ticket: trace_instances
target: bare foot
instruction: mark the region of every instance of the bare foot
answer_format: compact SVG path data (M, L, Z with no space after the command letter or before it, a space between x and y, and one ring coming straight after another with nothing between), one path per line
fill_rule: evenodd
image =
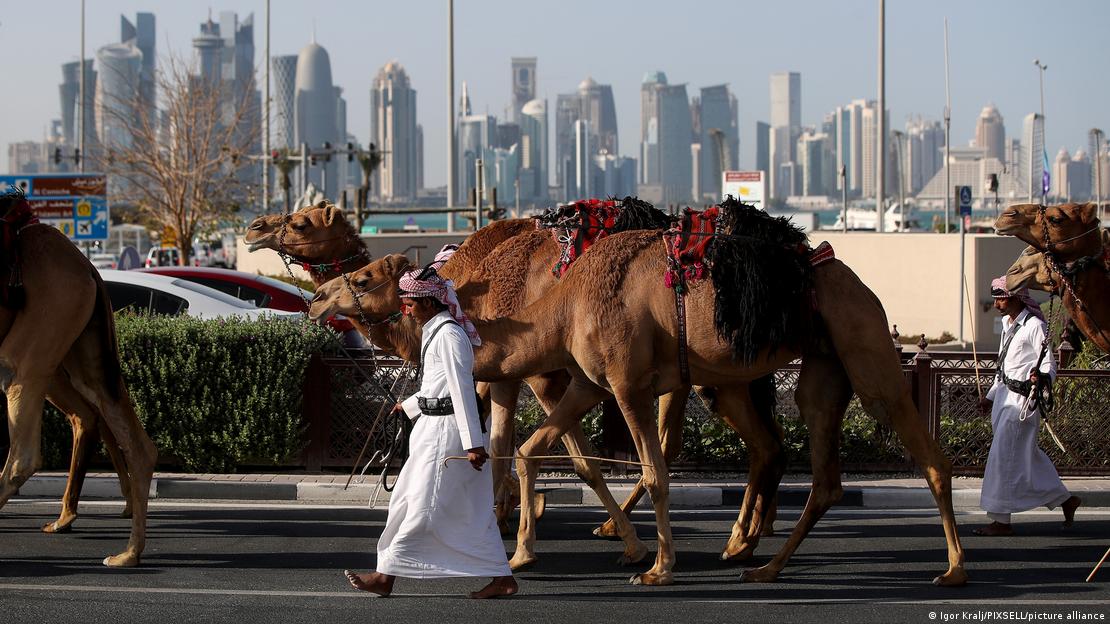
M370 592L383 597L389 596L392 590L395 579L395 577L379 573L375 571L367 574L357 574L350 570L344 570L344 574L351 586L357 590Z
M998 522L992 522L991 524L983 527L972 530L975 535L986 536L1008 536L1013 535L1012 525Z
M1064 516L1064 521L1063 526L1068 527L1072 526L1076 510L1082 503L1082 499L1073 495L1061 505Z
M470 592L469 597L473 599L486 599L510 596L518 592L518 585L513 576L504 576L492 579L490 583L480 590L476 592Z

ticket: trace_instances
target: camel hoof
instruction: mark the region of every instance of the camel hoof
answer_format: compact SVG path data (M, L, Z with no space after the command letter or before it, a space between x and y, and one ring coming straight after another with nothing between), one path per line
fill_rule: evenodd
M618 558L617 562L621 567L641 562L646 557L649 552L647 546L637 539L636 544L632 549L631 553L627 550Z
M60 519L56 521L48 523L42 526L42 532L50 534L67 533L72 531L72 524L77 519L75 515L64 520Z
M740 581L746 583L767 583L776 581L778 573L770 570L766 567L760 567L762 568L747 569L742 572L740 576Z
M634 585L659 586L671 585L674 581L671 573L656 574L648 572L632 575L629 582Z
M773 537L775 533L774 527L770 524L765 524L760 533L760 537Z
M933 579L933 585L941 587L958 587L966 585L968 578L966 571L961 567L957 567L949 570L948 572Z
M610 519L598 527L593 530L593 535L607 539L619 539L620 537L614 522Z
M139 565L140 559L138 555L133 555L126 552L118 555L108 556L103 560L103 564L108 567L135 567Z
M124 508L119 517L122 519L132 519L132 511L130 506Z
M509 565L512 571L517 571L525 568L535 563L538 558L534 555L525 555L515 554L509 562Z
M739 547L734 549L730 544L720 555L721 561L732 562L741 562L750 560L754 555L756 544L750 543L742 543Z

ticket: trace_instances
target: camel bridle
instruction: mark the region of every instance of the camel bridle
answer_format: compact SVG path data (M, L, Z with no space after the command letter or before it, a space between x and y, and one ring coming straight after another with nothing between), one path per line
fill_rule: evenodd
M1053 250L1060 244L1080 239L1100 230L1102 225L1096 222L1095 226L1077 235L1054 242L1050 240L1046 207L1042 203L1037 211L1043 236L1044 256L1050 270L1050 306L1055 297L1057 288L1056 281L1053 276L1058 275L1065 291L1072 296L1078 308L1087 313L1089 319L1099 333L1105 337L1107 333L1097 322L1084 301L1075 289L1075 279L1081 273L1094 267L1107 271L1105 260L1108 251L1102 249L1101 240L1099 252L1061 265ZM1058 311L1054 305L1051 320L1050 318L1049 329L1055 320ZM1065 328L1061 326L1061 338ZM1046 334L1046 344L1048 339Z

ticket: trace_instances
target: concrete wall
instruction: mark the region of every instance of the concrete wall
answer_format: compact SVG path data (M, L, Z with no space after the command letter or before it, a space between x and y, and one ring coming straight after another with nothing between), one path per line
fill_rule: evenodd
M955 234L846 232L810 232L811 245L827 239L832 245L838 258L845 262L879 298L885 308L889 323L896 324L901 335L925 333L929 337L936 337L945 331L959 338L960 256L960 236ZM1000 325L989 294L990 281L1004 273L1025 246L1019 239L988 234L966 234L965 267L973 314L964 306L964 336L967 341L974 341L978 349L997 350Z
M838 258L845 262L880 299L890 322L904 335L924 333L935 338L945 331L959 338L960 236L923 233L821 232L809 233L814 247L824 239L832 244ZM1023 243L1012 237L1002 237L991 234L967 234L966 239L966 274L973 307L973 315L964 307L964 336L981 350L997 350L1000 325L989 295L989 280L1003 274L1024 247ZM418 264L429 262L444 244L462 242L466 233L399 233L363 236L373 257L379 258L390 253L405 253ZM238 253L238 270L267 275L285 275L285 270L279 255L269 250L249 253L240 238ZM307 273L294 266L294 273L307 280Z

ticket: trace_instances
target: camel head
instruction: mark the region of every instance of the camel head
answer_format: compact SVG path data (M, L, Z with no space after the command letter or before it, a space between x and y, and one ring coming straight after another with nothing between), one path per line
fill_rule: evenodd
M401 254L391 254L374 261L352 273L332 279L318 288L309 310L309 317L316 322L339 313L358 320L360 311L371 324L382 321L400 310L401 302L397 292L399 280L404 272L414 268L408 258ZM356 305L355 296L359 299Z
M997 234L1015 236L1042 251L1048 250L1054 253L1059 261L1070 261L1085 255L1096 253L1101 243L1098 219L1094 204L1068 204L1043 207L1036 204L1021 204L1010 206L996 219L995 228Z
M1024 287L1051 292L1052 288L1051 271L1043 253L1033 246L1027 246L1006 272L1006 289L1012 292Z
M365 249L354 228L345 218L341 209L324 199L316 204L302 208L288 215L271 214L258 217L249 226L244 239L250 252L262 249L271 249L294 257L299 261L315 264L320 264L342 259L341 254L351 255L359 249Z

